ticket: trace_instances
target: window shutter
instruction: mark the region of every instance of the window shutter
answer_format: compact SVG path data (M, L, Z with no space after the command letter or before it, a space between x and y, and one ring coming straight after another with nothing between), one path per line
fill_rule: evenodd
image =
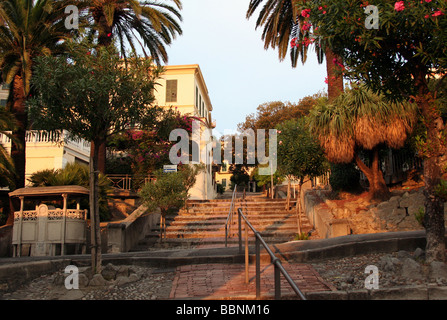
M177 80L167 80L166 83L166 102L177 102Z

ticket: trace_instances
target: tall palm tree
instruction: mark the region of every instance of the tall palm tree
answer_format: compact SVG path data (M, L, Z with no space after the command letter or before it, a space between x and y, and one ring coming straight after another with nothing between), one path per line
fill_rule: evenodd
M177 34L182 35L182 30L179 24L182 18L179 12L182 8L181 0L171 0L172 5L162 2L155 1L123 0L87 0L88 13L93 19L91 25L93 34L97 34L98 40L98 45L103 46L112 45L114 36L118 39L118 43L122 55L126 58L126 43L135 51L135 42L138 42L144 53L148 57L145 48L149 49L149 54L153 60L159 64L168 61L168 57L165 46L171 44ZM100 172L105 173L106 157L106 143L99 147L99 160L98 167ZM91 148L94 149L93 143Z
M383 96L376 95L361 85L348 90L330 103L322 102L311 111L308 119L310 129L320 142L329 161L335 163L348 163L354 160L359 168L365 175L369 183L369 196L374 199L388 198L389 192L379 166L379 150L384 145L396 149L403 147L407 138L413 127L416 117L416 105L409 103L388 103ZM371 165L367 166L358 153L362 149L370 152L372 157Z
M16 180L14 164L4 145L0 143L0 186L2 187L9 186L10 190L13 190L15 187ZM14 139L9 130L15 127L15 122L13 116L3 108L0 108L0 134L9 138Z
M0 5L0 65L2 80L11 86L7 103L7 109L14 115L17 125L12 133L15 138L11 148L11 156L15 165L17 176L15 186L19 188L25 185L25 164L26 160L25 149L25 137L28 124L28 115L25 103L31 92L31 81L33 66L33 58L39 55L55 54L63 51L63 40L70 36L71 31L65 28L64 21L66 15L64 11L66 5L63 1L43 0L1 0Z
M170 45L177 35L182 35L182 30L179 24L182 18L179 12L182 8L181 0L170 0L174 5L164 2L147 0L148 1L130 0L87 0L88 13L93 19L92 31L98 35L98 44L106 46L112 44L114 36L118 38L122 55L126 54L126 43L135 51L135 42L138 42L144 53L147 55L145 48L147 48L152 59L158 63L163 62L167 62L168 58L165 46Z
M298 10L298 4L304 4L307 0L266 0L264 5L260 11L256 23L256 28L264 26L262 37L265 49L271 48L278 49L278 54L280 61L284 60L288 52L290 43L292 39L297 39L296 46L290 46L290 54L292 67L296 68L300 56L302 63L306 63L308 46L299 41L306 38L309 39L311 30L302 27L306 24L305 19ZM321 63L326 59L326 63L329 101L334 99L343 92L343 77L339 75L337 61L340 61L329 48L327 48L323 42L317 39L315 46L318 62ZM264 0L250 0L249 7L246 15L248 19L254 14Z

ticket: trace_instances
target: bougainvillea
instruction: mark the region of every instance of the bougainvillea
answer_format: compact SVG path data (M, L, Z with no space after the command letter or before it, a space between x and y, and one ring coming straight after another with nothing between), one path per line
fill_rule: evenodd
M167 111L163 118L150 128L134 129L126 131L122 138L124 138L127 153L131 160L132 172L136 180L136 184L141 184L145 178L149 176L155 171L163 167L163 165L170 164L169 155L170 148L177 142L173 141L169 141L169 135L172 130L177 129L184 129L191 135L193 120L199 120L195 117L187 115L182 115L176 110L172 109Z

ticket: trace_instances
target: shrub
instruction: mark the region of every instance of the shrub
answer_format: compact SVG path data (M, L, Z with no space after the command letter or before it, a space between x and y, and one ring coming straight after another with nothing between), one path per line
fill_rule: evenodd
M331 186L333 191L346 191L350 192L357 191L361 188L360 183L360 171L355 167L354 163L350 163L346 164L331 164L331 172L329 182Z

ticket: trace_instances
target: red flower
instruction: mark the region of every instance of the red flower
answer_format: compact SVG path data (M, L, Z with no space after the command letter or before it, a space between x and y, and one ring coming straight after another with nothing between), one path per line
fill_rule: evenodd
M305 23L304 25L303 23L302 29L303 31L307 31L311 28L311 24L309 23Z
M434 17L440 16L445 14L440 10L438 8L438 12L437 10L434 14L431 15Z
M297 38L296 37L292 39L290 45L292 48L297 47L297 42L296 44Z
M112 35L112 33L108 33L107 36L107 37L111 37Z
M309 12L310 14L311 9L305 9L301 11L301 15L304 17L308 17L310 16Z
M405 8L404 1L399 1L395 3L394 9L399 12L404 10Z

